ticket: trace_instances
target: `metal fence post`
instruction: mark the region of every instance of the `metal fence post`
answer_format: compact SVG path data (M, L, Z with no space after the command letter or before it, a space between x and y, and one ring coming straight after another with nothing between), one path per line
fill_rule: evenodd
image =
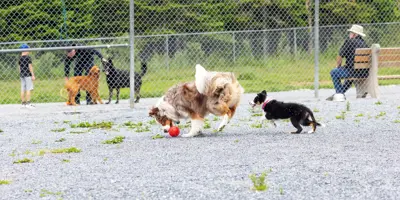
M296 29L293 29L294 33L294 51L293 49L295 58L296 60L297 56L297 36Z
M165 44L166 58L166 63L168 71L169 71L169 46L168 39L168 35L166 35L165 39L166 37Z
M232 35L233 45L233 61L235 64L236 60L236 45L235 34L233 31Z
M134 0L130 0L130 7L129 5L130 12L129 10L130 18L130 30L129 37L130 55L130 101L129 99L130 104L130 108L133 108L134 106L134 92L135 94L134 88L135 84L134 77Z
M314 87L315 97L318 98L319 96L319 0L315 0L315 14L314 36L314 44L315 48L314 50L315 58L314 63L315 61L314 76Z

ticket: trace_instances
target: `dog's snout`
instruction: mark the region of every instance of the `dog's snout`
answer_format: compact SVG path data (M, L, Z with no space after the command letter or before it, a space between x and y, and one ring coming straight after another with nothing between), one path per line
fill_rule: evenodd
M165 129L164 128L164 133L167 133L169 131Z

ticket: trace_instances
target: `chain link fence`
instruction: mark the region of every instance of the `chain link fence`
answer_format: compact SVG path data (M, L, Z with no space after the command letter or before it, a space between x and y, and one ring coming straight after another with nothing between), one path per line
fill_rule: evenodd
M334 94L334 89L330 72L336 65L336 58L341 47L349 34L346 30L356 23L364 26L365 40L368 47L378 43L382 47L400 47L400 19L399 2L395 0L376 2L342 1L298 1L220 0L216 1L202 0L187 1L177 0L134 0L134 33L129 33L129 0L94 0L84 1L62 0L0 1L0 49L0 86L2 90L0 97L0 104L13 104L20 103L21 82L18 69L21 52L11 52L25 44L40 50L30 52L35 78L31 102L35 103L56 102L66 102L66 95L59 94L65 83L65 61L67 57L67 50L55 50L60 47L69 47L73 44L80 46L94 46L106 60L111 59L115 68L130 71L129 47L120 44L129 44L129 37L134 37L135 71L139 74L143 73L140 94L142 98L161 96L168 88L177 83L194 79L194 66L199 63L209 70L234 72L247 93L259 92L264 89L271 92L304 89L332 88ZM99 88L101 99L109 99L109 91L105 73L100 74ZM314 62L314 35L319 34L319 63ZM387 75L400 74L399 67L381 69L378 74ZM319 28L314 32L314 23L315 3L319 3ZM400 79L379 80L379 85L400 84ZM130 89L125 87L120 91L120 99L130 99ZM77 58L72 63L69 77L73 76L79 62ZM93 56L94 64L105 70L100 58ZM141 67L144 62L147 66L145 73ZM315 80L315 66L319 74ZM101 45L109 45L108 48L100 48ZM314 88L316 80L319 88ZM82 102L86 94L82 93Z

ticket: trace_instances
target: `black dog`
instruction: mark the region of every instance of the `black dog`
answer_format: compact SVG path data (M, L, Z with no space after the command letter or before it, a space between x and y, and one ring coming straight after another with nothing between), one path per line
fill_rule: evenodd
M106 104L110 104L113 94L113 89L117 89L117 99L116 104L118 104L119 100L120 88L129 88L130 86L130 72L127 70L116 69L113 64L112 60L110 59L107 61L103 61L104 71L106 75L106 79L109 90L109 100ZM141 71L140 73L134 73L134 78L135 84L134 89L136 98L134 103L138 103L140 98L140 91L142 84L142 77L146 74L147 70L147 64L142 62Z
M303 129L300 125L306 126L310 126L313 128L308 133L314 133L316 129L316 126L322 126L320 123L316 122L312 111L304 105L296 103L286 103L275 100L269 99L267 97L267 93L264 89L262 92L257 94L253 101L254 102L249 102L253 107L257 105L262 105L262 109L265 111L266 115L265 114L266 119L271 120L276 127L274 120L283 119L289 119L295 128L298 130L290 133L301 133Z

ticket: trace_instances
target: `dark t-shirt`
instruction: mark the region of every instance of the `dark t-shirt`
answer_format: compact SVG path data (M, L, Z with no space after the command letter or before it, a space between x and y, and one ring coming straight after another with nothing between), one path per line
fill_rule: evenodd
M355 38L351 39L347 39L341 48L339 52L339 55L342 57L346 58L346 63L345 67L347 68L354 69L354 64L355 50L358 48L368 48L367 44L365 42L360 35Z
M32 76L32 75L29 69L29 64L32 64L32 60L31 60L30 56L26 55L22 56L21 56L19 60L20 72L20 77L28 77Z
M78 71L80 71L83 69L87 71L89 71L94 65L94 55L96 55L101 59L103 58L102 54L98 51L94 49L76 49L76 53L74 57L70 58L67 56L65 59L65 66L64 70L65 74L65 77L69 77L70 71L70 65L75 59L75 72L78 69L82 69Z

